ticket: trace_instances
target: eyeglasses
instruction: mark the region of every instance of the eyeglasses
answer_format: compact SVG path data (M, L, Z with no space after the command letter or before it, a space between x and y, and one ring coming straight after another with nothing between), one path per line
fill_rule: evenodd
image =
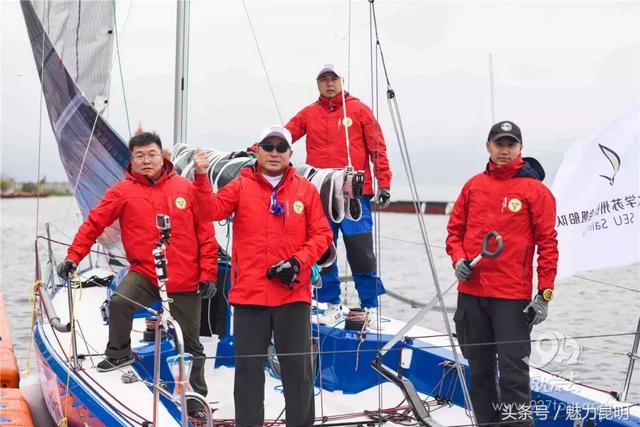
M161 156L161 153L153 151L146 154L140 153L137 154L131 157L137 161L143 161L147 158L152 161Z
M271 152L275 149L278 153L286 153L289 149L290 147L288 143L284 142L276 144L275 144L268 142L267 143L263 143L258 145L260 147L265 151L267 152Z

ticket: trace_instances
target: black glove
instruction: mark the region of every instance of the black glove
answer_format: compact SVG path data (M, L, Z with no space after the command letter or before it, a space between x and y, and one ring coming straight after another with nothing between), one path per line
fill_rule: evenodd
M293 289L293 283L299 283L297 276L300 271L300 267L299 263L295 257L292 257L288 259L278 262L268 269L267 274L267 278L270 280L277 276L279 277L281 282L286 285L289 289Z
M383 209L389 206L390 200L390 193L389 189L379 188L376 195L375 200L377 205L382 209Z
M527 313L530 317L530 323L532 326L540 323L546 319L548 311L548 302L540 295L536 295L532 301L526 306L523 312Z
M471 261L466 259L461 259L456 262L455 267L455 275L459 280L464 281L468 280L471 277L472 273Z
M210 299L216 295L217 291L217 287L215 282L211 281L200 281L198 284L198 293L202 299Z
M61 278L66 279L68 278L68 275L74 273L77 269L77 265L74 261L67 259L66 260L59 264L58 263L57 269L57 273Z

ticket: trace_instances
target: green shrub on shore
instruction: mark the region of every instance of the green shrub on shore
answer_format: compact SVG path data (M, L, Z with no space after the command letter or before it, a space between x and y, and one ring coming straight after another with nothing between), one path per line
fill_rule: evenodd
M40 189L39 193L46 194L53 196L64 196L71 195L72 191L67 183L50 183L46 182L46 177L43 177L38 183L34 182L24 182L20 183L9 177L2 177L0 180L0 191L4 193L11 192L15 192L38 193L38 185Z

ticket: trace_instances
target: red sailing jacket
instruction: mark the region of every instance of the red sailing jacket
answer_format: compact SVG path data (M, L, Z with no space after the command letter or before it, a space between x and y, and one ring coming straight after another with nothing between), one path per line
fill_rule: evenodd
M461 258L472 259L480 252L484 235L493 229L502 235L504 244L503 252L495 259L482 259L473 269L473 273L469 281L459 281L458 291L477 296L510 299L530 299L532 294L532 267L534 250L537 246L537 258L538 289L553 288L557 269L558 253L555 225L556 217L555 199L547 187L543 185L544 171L536 159L518 157L508 164L498 167L490 161L485 172L472 177L464 186L454 205L448 224L448 236L446 242L446 250L454 263Z
M157 278L152 253L156 243L161 237L156 225L156 214L169 214L171 225L171 238L166 250L168 275L167 288L168 293L195 292L199 281L215 281L217 270L217 244L212 223L200 220L194 202L194 187L192 183L174 172L172 163L166 160L162 176L157 182L151 183L145 176L131 172L130 164L127 168L125 179L110 188L96 207L90 211L88 217L80 227L67 254L67 258L78 263L87 255L92 245L102 233L104 229L119 219L123 244L130 267L128 271L135 271L141 274L157 285Z
M229 303L243 305L278 306L294 302L311 302L310 279L312 264L317 261L332 242L333 237L316 188L305 179L295 174L291 167L286 170L281 182L276 188L277 201L285 206L284 215L278 216L270 212L271 199L274 189L256 168L242 168L239 176L213 195L206 174L196 174L197 201L203 218L210 220L222 220L235 213L233 220L232 285L229 295ZM276 263L294 256L299 261L301 270L298 276L299 284L294 284L293 290L289 290L277 277L271 280L266 277L267 270Z
M329 99L322 96L317 101L303 109L284 126L292 133L293 143L306 134L306 163L317 168L345 168L348 164L342 100L341 94ZM380 188L390 189L392 175L390 169L386 151L386 147L382 132L370 109L356 98L345 93L347 119L351 119L352 124L349 128L349 138L351 161L355 170L363 170L365 174L364 195L373 195L372 179L370 161L374 164L374 172Z

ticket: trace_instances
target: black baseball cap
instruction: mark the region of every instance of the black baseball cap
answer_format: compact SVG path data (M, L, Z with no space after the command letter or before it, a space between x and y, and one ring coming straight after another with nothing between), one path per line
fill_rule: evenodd
M522 136L520 128L514 123L510 121L502 121L497 123L492 126L488 136L488 141L493 142L499 139L504 137L508 137L514 139L517 143L522 143Z

